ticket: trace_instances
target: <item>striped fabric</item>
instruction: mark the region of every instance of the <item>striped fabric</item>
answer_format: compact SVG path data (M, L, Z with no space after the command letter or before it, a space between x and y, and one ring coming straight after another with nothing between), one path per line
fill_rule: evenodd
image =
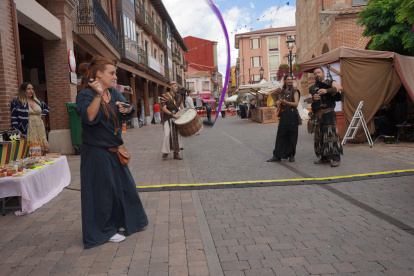
M19 139L17 140L5 142L0 143L0 165L8 164L9 163L14 160L26 158L28 155L28 146L27 139Z

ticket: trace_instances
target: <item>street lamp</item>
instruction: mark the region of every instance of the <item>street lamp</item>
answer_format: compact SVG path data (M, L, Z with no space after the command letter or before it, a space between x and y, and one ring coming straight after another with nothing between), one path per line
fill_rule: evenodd
M289 55L290 69L290 73L292 76L292 61L293 57L292 56L292 52L295 42L295 40L290 36L289 36L286 41L287 48L289 49Z
M260 81L263 79L264 71L263 67L261 67L260 71L259 69L260 75Z

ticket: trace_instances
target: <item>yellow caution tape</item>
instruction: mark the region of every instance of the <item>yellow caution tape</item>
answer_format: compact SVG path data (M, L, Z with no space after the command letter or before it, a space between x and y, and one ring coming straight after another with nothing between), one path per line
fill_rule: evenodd
M397 173L410 172L414 172L414 169L410 169L406 170L401 170L381 172L370 173L350 175L338 176L318 178L306 178L286 179L268 180L246 181L227 182L207 183L182 184L167 184L161 185L141 186L137 186L138 189L151 188L174 187L197 186L210 186L221 185L244 184L260 183L283 182L314 181L323 180L347 178L366 176L383 175Z

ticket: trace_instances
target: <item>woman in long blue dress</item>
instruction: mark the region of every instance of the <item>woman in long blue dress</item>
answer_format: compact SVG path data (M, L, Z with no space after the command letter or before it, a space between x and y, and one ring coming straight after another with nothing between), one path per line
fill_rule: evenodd
M81 64L79 70L85 78L93 80L93 83L82 82L84 89L79 92L76 100L78 113L82 118L81 176L81 196L83 241L85 249L96 247L108 241L113 242L121 242L128 236L138 231L145 229L148 224L148 220L136 188L135 182L127 165L122 165L116 152L111 152L107 149L123 145L122 134L122 120L127 120L133 117L135 110L130 103L128 109L122 105L127 102L121 93L114 88L116 79L116 71L114 65L110 60L97 56L88 64ZM124 232L125 236L118 234L119 230Z

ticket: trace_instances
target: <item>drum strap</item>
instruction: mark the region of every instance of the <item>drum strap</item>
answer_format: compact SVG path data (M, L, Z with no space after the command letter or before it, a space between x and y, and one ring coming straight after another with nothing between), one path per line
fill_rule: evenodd
M171 92L167 92L168 96L170 97L173 102L176 107L177 105L175 99L170 93Z

